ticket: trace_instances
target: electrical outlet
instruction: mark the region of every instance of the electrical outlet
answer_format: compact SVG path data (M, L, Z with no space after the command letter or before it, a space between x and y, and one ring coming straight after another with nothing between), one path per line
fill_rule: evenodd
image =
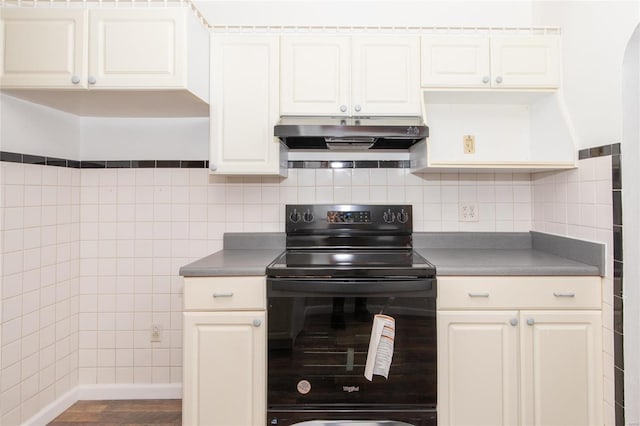
M151 337L150 341L153 342L161 342L162 332L162 327L157 324L153 324L151 328Z
M479 219L479 209L477 204L465 203L467 204L460 204L459 209L459 221L464 222L477 222Z
M463 149L465 154L474 154L475 152L475 136L473 135L464 135L463 138Z

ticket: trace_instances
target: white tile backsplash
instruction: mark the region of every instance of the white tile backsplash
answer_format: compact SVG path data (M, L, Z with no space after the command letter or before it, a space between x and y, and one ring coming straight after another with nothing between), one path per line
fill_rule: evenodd
M289 203L407 203L413 205L415 231L529 231L533 220L546 227L546 217L541 222L534 199L542 193L528 174L495 173L477 174L442 173L412 174L406 169L291 169L287 178L209 176L207 169L64 169L55 167L0 163L3 177L1 215L2 251L2 378L3 424L44 407L33 401L49 402L77 383L164 383L181 381L182 317L182 279L176 275L180 266L221 248L223 232L283 232L283 205ZM479 222L458 222L460 202L478 202ZM150 343L150 328L153 323L162 325L164 339L159 343ZM599 187L595 168L588 173L594 186L593 205L596 217L601 210L595 189ZM588 223L598 224L588 211Z

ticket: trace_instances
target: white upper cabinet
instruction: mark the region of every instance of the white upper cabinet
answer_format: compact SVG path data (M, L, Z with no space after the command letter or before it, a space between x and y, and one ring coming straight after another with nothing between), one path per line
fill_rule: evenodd
M126 9L91 9L19 8L2 10L2 34L4 41L0 57L0 88L11 95L80 115L97 116L204 116L208 115L209 79L209 32L198 20L190 9L185 7Z
M347 116L370 115L421 115L419 87L419 38L415 36L353 36L283 35L281 42L281 79L280 106L282 115L342 115Z
M185 59L186 40L185 21L182 14L170 9L158 9L154 10L96 10L90 12L89 59L88 83L97 89L106 88L183 87L186 82L186 66Z
M353 115L421 115L419 86L419 38L411 36L375 37L361 37L353 37L352 66L352 97Z
M560 51L560 37L557 33L537 34L495 34L490 35L476 34L444 34L424 35L421 39L421 80L425 121L431 130L428 140L411 148L412 172L423 171L428 168L455 169L461 171L478 169L507 169L531 172L575 167L575 146L563 96L559 90L561 76Z
M85 42L87 35L86 9L17 9L4 8L2 12L2 36L4 41L1 60L0 77L1 88L19 87L38 88L38 87L61 88L86 87L87 64L86 59L87 52Z
M214 33L212 37L212 94L211 123L210 166L215 174L274 175L286 174L286 156L281 154L282 146L273 134L273 129L279 117L278 104L278 35L226 35Z
M490 87L490 62L489 51L490 43L488 37L470 36L423 36L421 42L422 57L421 77L422 87L464 87L471 88Z
M492 87L515 88L557 88L560 84L560 52L559 37L552 35L536 35L532 36L491 36L491 53Z
M301 115L324 114L331 115L346 114L350 98L350 37L327 36L321 37L283 36L281 40L281 76L280 107L283 115Z
M427 35L422 37L422 52L421 83L424 88L468 88L552 89L560 86L560 54L559 35L498 35L492 36L458 35Z

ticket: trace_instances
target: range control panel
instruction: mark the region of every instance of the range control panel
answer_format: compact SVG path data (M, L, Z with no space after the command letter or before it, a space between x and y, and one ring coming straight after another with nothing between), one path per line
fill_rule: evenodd
M330 233L334 230L351 230L412 232L412 205L355 205L347 204L345 205L286 205L286 230L287 234L321 231L326 230Z
M327 214L327 219L326 217L328 223L371 223L371 211L350 211L346 212L340 211L328 211Z

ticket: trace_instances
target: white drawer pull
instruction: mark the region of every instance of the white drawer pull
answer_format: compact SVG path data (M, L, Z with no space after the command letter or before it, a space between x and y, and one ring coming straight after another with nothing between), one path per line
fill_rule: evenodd
M489 297L489 293L484 292L482 293L470 293L472 292L468 293L469 297L476 298L487 298Z
M575 297L575 293L563 293L555 292L552 294L556 297L574 298Z
M221 292L219 293L213 293L213 298L227 297L231 297L233 296L233 292Z

